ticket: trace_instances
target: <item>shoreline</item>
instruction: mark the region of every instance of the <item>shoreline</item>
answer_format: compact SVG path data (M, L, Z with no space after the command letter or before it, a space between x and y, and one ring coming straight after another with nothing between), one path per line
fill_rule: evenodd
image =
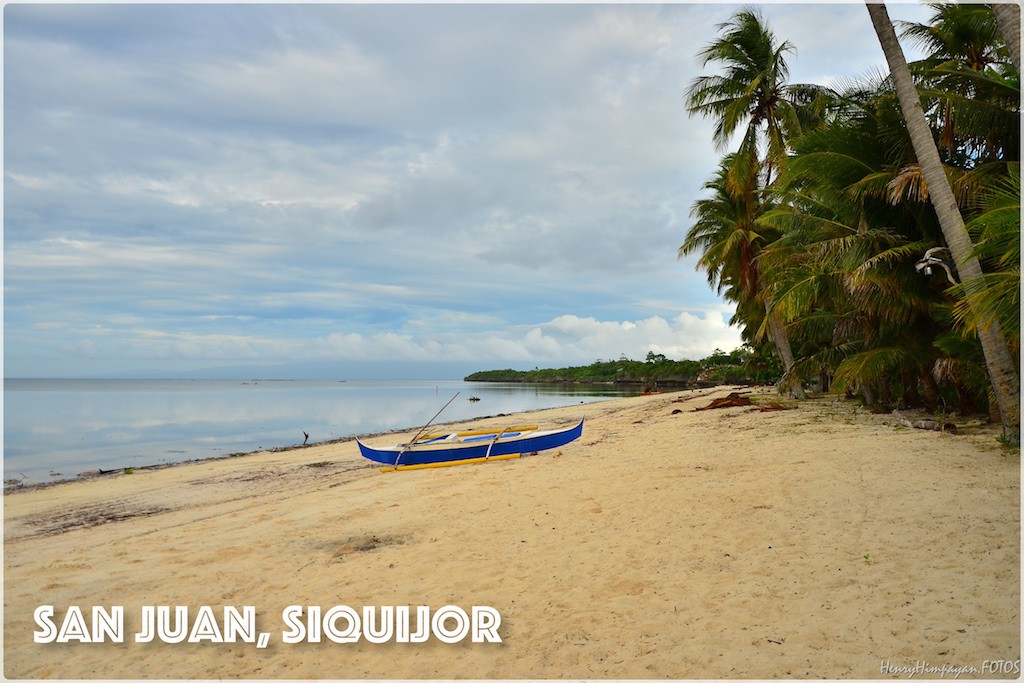
M481 465L386 473L361 457L352 441L194 463L131 475L78 480L5 498L5 674L10 678L378 678L390 679L583 678L892 678L916 660L961 667L1020 657L1020 452L1004 450L994 441L999 429L968 423L958 436L897 426L891 416L870 414L835 396L816 397L791 410L762 412L756 406L694 411L732 390L728 387L706 392L670 392L524 413L554 427L586 417L584 437L552 453ZM272 634L267 650L245 643L33 643L33 610L41 604L57 608L123 605L131 634L145 605L256 606L260 630ZM500 643L282 643L282 613L288 605L342 605L492 606L501 616ZM447 424L487 428L510 418L505 416ZM774 392L758 391L754 403L778 403Z
M270 453L284 453L316 447L337 445L353 442L357 439L364 440L413 432L422 425L412 425L383 431L364 433L312 442L307 444L298 444L222 454L215 454L178 461L114 468L110 470L89 470L70 477L23 484L9 485L5 483L2 495L21 493L107 477L128 476L137 472L148 472L215 461L238 459ZM775 388L769 385L749 384L717 384L684 387L669 385L662 387L657 391L644 393L640 396L672 394L693 394L693 398L722 391L758 391L772 393ZM527 415L566 408L574 406L555 407L495 414L475 418L432 423L432 427L440 428L464 425L476 420L488 420ZM545 384L545 382L521 381L493 382L488 383L532 384ZM636 397L614 397L586 402L598 403ZM262 381L291 382L305 380L258 380ZM617 383L586 382L585 384L613 384ZM569 381L560 384L582 384ZM462 380L483 382L485 380ZM879 414L886 418L890 414ZM972 420L976 425L980 420ZM696 394L703 390L705 394Z
M52 481L13 485L4 485L3 495L21 493L107 477L129 476L137 472L147 472L217 461L238 459L272 453L284 453L312 448L350 443L357 439L364 440L414 432L420 425L313 442L306 444L299 444L195 458L179 461L104 470L91 470L68 478L56 479ZM557 407L497 414L478 417L472 420L488 420L536 414L551 410L560 410L570 406ZM430 423L431 427L441 428L467 424L468 420L455 420L447 422ZM590 402L597 403L619 399L617 397ZM273 380L277 381L295 381L293 380Z
M45 480L13 477L5 477L3 490L4 494L15 493L48 488L66 483L120 475L126 470L133 472L157 470L212 460L233 459L263 453L284 452L317 446L345 443L357 439L368 439L418 429L421 425L408 425L381 431L358 433L315 441L305 444L298 443L224 453L214 453L210 451L186 459L167 462L153 462L143 465L128 465L121 467L88 469L75 474L63 475ZM247 384L245 380L192 380L162 379L158 380L141 380L147 382L225 382ZM472 419L491 419L527 413L535 410L524 410L480 416ZM465 418L433 424L440 427L467 422ZM307 382L307 380L249 380L253 382ZM592 398L589 402L612 400L623 396ZM114 379L98 381L123 382L135 382L138 380L126 380ZM334 380L313 380L317 382L334 383ZM54 379L58 382L75 381L79 380ZM91 382L97 380L81 380Z

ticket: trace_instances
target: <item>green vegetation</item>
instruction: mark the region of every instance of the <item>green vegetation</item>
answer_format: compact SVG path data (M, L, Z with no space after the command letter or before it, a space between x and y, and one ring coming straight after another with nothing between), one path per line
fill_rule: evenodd
M775 38L762 17L751 8L737 11L699 56L719 71L696 79L686 93L690 113L711 119L716 125L715 140L724 154L733 139L740 141L704 186L706 195L692 206L693 222L678 253L699 255L697 268L707 273L709 284L736 304L735 318L752 353L777 356L784 371L780 388L798 396L804 386L847 393L878 412L904 406L967 411L988 410L1012 443L1019 439L1019 404L1004 415L998 406L1019 393L1020 305L1020 89L1018 73L990 5L934 4L928 24L901 24L902 36L925 47L929 56L910 67L933 140L966 228L962 240L938 217L925 176L930 172L918 162L929 136L911 138L897 90L908 100L904 79L897 85L886 75L853 79L838 87L789 84L786 58L796 48ZM1007 363L991 351L1001 344ZM918 262L931 250L931 264ZM981 264L973 277L970 260Z
M729 353L717 350L710 356L699 361L691 360L674 361L650 351L644 361L631 360L624 357L614 361L596 360L592 365L562 368L538 369L526 371L508 369L477 372L465 377L466 381L538 383L604 383L637 384L647 387L658 385L687 386L704 386L727 384L772 383L781 376L781 367L773 357L760 354L748 346Z

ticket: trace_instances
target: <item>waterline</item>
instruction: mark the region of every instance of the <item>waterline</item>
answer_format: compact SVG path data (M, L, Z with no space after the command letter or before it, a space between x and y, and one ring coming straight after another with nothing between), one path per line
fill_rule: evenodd
M33 380L7 379L4 388L4 477L35 483L72 478L85 471L154 465L302 444L306 432L311 443L421 426L457 392L461 395L437 420L444 422L584 403L636 393L606 386L528 385L450 381L363 381L109 380Z

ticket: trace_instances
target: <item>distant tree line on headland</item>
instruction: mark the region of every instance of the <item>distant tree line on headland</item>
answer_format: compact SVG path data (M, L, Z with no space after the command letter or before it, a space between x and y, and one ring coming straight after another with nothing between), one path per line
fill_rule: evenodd
M624 355L617 360L598 360L589 365L581 366L527 370L502 369L477 372L466 377L464 381L535 383L599 383L636 384L648 389L657 386L709 386L725 384L764 384L776 382L783 374L782 366L774 356L757 352L748 345L727 353L717 349L711 355L701 360L670 360L663 355L649 352L643 361L627 359Z

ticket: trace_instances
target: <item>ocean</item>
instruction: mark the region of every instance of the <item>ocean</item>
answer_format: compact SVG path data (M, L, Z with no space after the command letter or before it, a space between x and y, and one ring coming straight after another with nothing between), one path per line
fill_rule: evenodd
M26 484L68 479L86 471L152 465L301 444L307 432L311 443L422 426L453 396L460 394L435 422L439 423L597 401L638 393L609 386L507 384L452 381L417 381L133 380L6 379L4 383L4 480L17 479Z

